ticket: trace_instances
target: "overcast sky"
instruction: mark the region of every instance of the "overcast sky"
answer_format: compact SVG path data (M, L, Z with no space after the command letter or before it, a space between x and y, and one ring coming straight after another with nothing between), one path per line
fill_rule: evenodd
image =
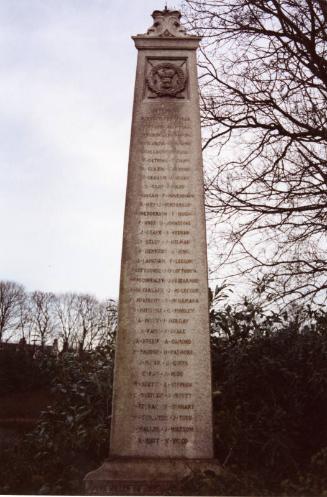
M0 279L9 279L23 284L28 291L37 289L58 292L71 291L91 293L100 298L118 298L118 292L126 181L133 92L137 52L130 36L145 32L152 23L152 10L164 8L165 0L0 0L0 191L1 232L0 247ZM167 5L180 8L179 0Z

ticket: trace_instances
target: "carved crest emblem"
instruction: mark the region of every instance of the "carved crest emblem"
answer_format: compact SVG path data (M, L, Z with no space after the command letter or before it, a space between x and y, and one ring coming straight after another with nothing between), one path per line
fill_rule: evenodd
M172 63L167 62L158 64L152 67L149 73L146 78L147 84L150 90L160 97L163 96L169 96L173 97L185 89L187 78L183 70L178 66Z

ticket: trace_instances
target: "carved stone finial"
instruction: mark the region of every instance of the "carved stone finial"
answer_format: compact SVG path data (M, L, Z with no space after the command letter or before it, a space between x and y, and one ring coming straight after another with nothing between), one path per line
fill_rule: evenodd
M177 10L169 10L166 5L164 11L155 10L152 14L154 21L153 25L147 32L147 36L160 37L182 37L186 36L185 29L181 27L180 21L181 17L181 13Z

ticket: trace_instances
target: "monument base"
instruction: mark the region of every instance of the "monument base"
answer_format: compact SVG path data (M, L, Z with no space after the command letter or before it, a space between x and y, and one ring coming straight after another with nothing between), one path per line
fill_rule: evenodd
M88 473L84 478L86 495L165 495L168 490L170 495L174 494L178 495L178 489L182 481L196 474L209 472L218 475L222 472L217 461L210 459L173 459L145 458L141 459L133 458L113 458L105 461L101 467L94 471Z

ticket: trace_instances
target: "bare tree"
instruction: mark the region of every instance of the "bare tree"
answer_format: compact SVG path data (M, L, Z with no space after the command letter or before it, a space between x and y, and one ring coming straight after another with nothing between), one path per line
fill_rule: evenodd
M54 306L55 298L54 294L49 292L35 291L30 296L31 307L32 311L33 327L34 338L40 342L41 347L44 347L50 338L56 338L56 322L54 310Z
M98 345L104 345L109 341L111 341L115 332L117 323L117 307L115 302L111 300L100 302L94 297L88 294L80 294L66 293L55 297L54 304L55 312L58 318L59 332L61 338L63 342L63 349L67 350L71 347L77 349L81 352L93 348Z
M99 334L98 320L99 316L99 303L96 298L91 295L87 294L79 294L77 297L77 303L79 319L79 323L78 334L76 338L78 348L80 352L82 352L87 349L90 349L96 344Z
M54 307L58 320L59 329L60 329L59 335L62 341L63 349L65 351L76 344L80 323L79 302L79 298L77 294L71 293L63 293L65 294L56 295L54 301Z
M18 310L17 315L18 313L18 327L20 338L23 338L27 343L31 344L31 339L33 328L33 323L32 308L29 296L28 294L24 293L24 297L19 303Z
M326 296L327 280L326 276L327 150L327 0L184 0L188 23L193 31L205 36L200 58L201 104L207 163L206 193L208 211L220 237L224 235L228 243L220 243L218 270L230 263L233 275L259 275L261 290L265 289L271 299L288 298L320 301Z
M16 336L20 325L20 309L23 304L25 297L25 292L23 286L11 281L0 281L0 345L4 340L7 341Z
M115 301L110 299L100 302L94 297L88 294L67 293L56 295L50 292L37 291L27 294L21 285L8 281L0 281L0 343L5 340L22 338L28 343L35 341L43 347L52 339L60 337L64 351L73 348L80 351L92 349L98 345L102 346L113 340L117 325L117 305Z
M111 299L99 303L98 313L98 322L99 334L98 345L105 345L113 342L114 338L117 328L117 303Z

